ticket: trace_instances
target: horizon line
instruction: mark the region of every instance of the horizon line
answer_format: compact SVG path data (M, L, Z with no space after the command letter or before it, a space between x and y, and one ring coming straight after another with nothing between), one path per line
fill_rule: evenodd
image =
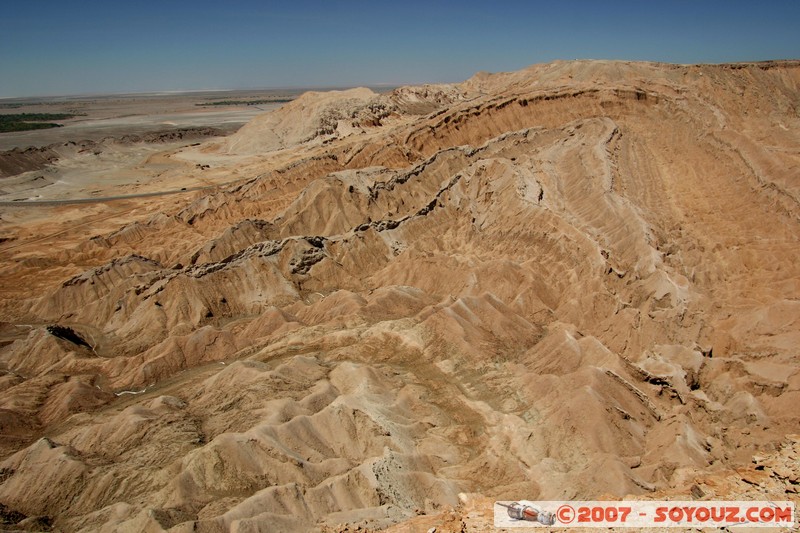
M0 105L5 100L20 100L50 98L77 99L116 96L120 97L129 96L162 96L199 93L223 93L227 92L299 90L329 90L346 89L362 87L371 88L395 88L412 85L447 83L451 82L428 82L394 83L380 82L382 83L329 85L298 85L228 88L209 88L191 89L157 90L94 92L59 94L48 94L21 96L0 96Z
M77 99L97 97L124 96L161 96L200 93L251 91L307 90L332 90L362 87L370 88L389 87L397 88L407 86L431 84L456 84L461 83L478 73L487 73L487 71L474 71L471 76L458 81L424 81L391 83L387 82L343 84L330 85L324 84L263 86L258 87L222 88L178 89L172 90L146 90L72 93L68 94L53 94L5 96L0 96L0 104L4 104L6 100L17 100L51 98ZM538 65L543 65L561 62L578 62L583 61L637 63L670 65L677 66L718 66L778 64L784 65L796 63L800 64L800 58L783 58L717 62L684 63L650 60L638 60L591 58L575 58L571 59L556 59L549 61L529 64L518 69L507 71L488 71L489 74L496 74L519 71Z

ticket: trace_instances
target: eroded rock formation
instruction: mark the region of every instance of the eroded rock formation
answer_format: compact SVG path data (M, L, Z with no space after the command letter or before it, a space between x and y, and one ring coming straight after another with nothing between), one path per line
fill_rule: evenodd
M560 62L503 74L480 74L460 85L405 88L383 96L364 90L306 95L258 119L218 145L197 147L197 153L239 154L252 176L178 205L165 203L104 233L72 237L51 250L19 251L1 265L6 291L2 309L9 340L0 349L0 422L3 426L0 495L5 515L37 517L65 530L302 531L344 523L378 528L459 504L459 492L490 498L562 499L654 494L687 484L687 479L750 464L753 454L773 451L800 422L800 367L795 349L800 341L800 115L800 65L795 62L709 66L684 66L614 62ZM47 324L68 326L87 346L47 334Z

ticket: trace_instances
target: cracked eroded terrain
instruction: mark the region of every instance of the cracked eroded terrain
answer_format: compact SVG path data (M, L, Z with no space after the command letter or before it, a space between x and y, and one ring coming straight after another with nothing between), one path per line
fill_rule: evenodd
M74 531L334 531L361 528L483 527L477 517L496 499L579 499L667 497L692 487L716 497L764 498L757 482L743 493L737 480L758 461L781 474L768 496L797 501L797 462L787 458L796 447L800 396L800 63L790 62L704 66L578 61L539 65L514 73L480 74L459 85L407 87L380 96L366 89L305 94L282 108L255 118L235 134L170 152L171 172L198 173L209 163L225 185L180 194L73 205L1 208L0 449L0 516L8 528Z

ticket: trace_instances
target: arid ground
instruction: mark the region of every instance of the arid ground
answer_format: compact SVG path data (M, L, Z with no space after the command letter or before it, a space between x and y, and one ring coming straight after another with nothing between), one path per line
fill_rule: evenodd
M153 96L144 104L131 97L68 104L83 113L59 129L0 135L0 415L0 521L7 530L224 532L281 531L486 531L494 499L800 499L800 61L694 66L603 61L544 63L513 73L479 74L460 84L304 93L290 102L255 106L195 106L218 98L212 95Z

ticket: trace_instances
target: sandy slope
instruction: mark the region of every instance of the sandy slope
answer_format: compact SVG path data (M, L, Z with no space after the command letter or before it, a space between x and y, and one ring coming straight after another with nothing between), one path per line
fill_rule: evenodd
M791 62L748 65L690 66L610 62L559 62L504 74L480 74L460 85L404 88L383 96L363 90L307 95L254 121L230 138L186 149L174 157L213 163L242 181L205 193L40 212L3 211L4 242L0 398L0 500L11 521L48 522L63 530L150 531L295 531L388 526L406 521L409 529L457 520L446 513L468 492L467 513L493 498L562 499L678 494L688 483L750 464L755 453L773 453L799 423L800 370L795 349L800 338L799 194L800 64ZM46 325L70 326L87 345L57 337Z

